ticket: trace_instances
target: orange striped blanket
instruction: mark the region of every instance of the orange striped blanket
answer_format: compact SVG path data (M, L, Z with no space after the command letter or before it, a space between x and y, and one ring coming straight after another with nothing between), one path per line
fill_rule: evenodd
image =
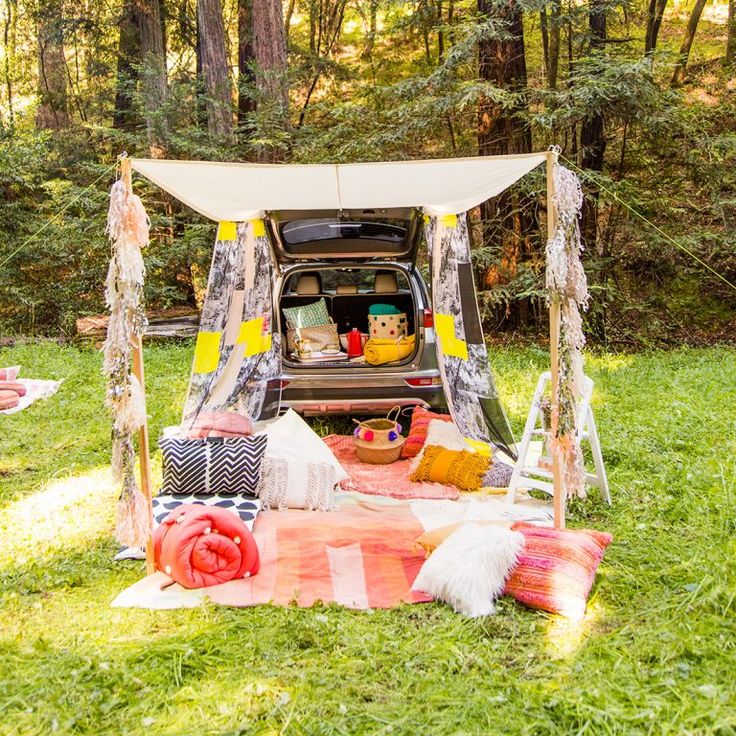
M252 532L261 555L261 567L257 575L198 590L185 590L176 585L166 588L167 579L161 572L148 577L125 590L112 605L126 607L165 608L197 605L206 597L219 604L242 607L270 603L308 607L319 601L326 603L335 602L354 609L388 608L404 603L426 602L432 598L410 589L424 561L424 553L415 543L423 528L407 503L375 504L360 501L331 512L293 510L260 512Z

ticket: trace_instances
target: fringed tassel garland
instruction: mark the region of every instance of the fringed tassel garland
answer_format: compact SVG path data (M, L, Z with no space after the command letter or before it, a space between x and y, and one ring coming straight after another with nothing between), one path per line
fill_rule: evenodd
M554 164L554 202L557 212L557 226L554 236L547 244L546 284L550 299L559 301L561 317L559 361L559 383L558 396L551 399L558 404L557 416L551 429L553 452L559 452L563 458L563 475L567 495L585 497L585 471L582 452L577 435L577 402L582 393L584 376L582 350L585 344L580 308L586 311L589 299L587 281L580 256L583 249L579 227L579 218L583 203L583 193L579 179L573 172L561 165Z
M120 543L129 546L145 546L150 536L152 524L147 500L138 486L135 476L135 453L132 436L144 423L146 415L145 400L140 384L130 370L134 337L142 335L147 325L143 301L144 265L140 249L148 245L150 224L141 200L126 185L122 178L112 185L106 230L112 242L112 254L106 282L105 297L110 314L106 341L103 346L104 355L103 370L108 379L106 404L113 414L112 439L112 470L115 481L123 484L118 505L115 535Z

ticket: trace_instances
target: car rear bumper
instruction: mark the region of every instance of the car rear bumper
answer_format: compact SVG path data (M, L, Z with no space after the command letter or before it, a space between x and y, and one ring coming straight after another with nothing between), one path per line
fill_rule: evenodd
M300 413L307 415L342 414L376 414L385 413L394 406L422 406L426 408L443 409L447 407L442 385L418 386L410 386L404 382L392 385L338 387L336 380L331 387L314 387L296 379L282 390L281 409L292 408Z

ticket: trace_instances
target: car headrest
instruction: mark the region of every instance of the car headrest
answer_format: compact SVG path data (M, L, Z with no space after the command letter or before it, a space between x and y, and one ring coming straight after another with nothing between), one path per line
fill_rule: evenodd
M295 293L299 295L314 295L322 293L322 288L321 279L318 273L314 272L300 274L296 282L295 289Z
M357 285L338 285L336 288L336 294L354 294L358 293Z
M375 277L374 286L374 293L395 293L398 291L398 287L396 275L392 272L385 272L383 273L377 273Z

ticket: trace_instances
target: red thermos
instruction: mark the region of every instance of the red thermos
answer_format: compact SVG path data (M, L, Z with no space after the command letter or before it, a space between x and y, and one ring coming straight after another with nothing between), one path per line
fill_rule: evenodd
M363 355L362 336L360 330L354 327L348 334L347 338L348 346L347 352L349 357L357 357Z

